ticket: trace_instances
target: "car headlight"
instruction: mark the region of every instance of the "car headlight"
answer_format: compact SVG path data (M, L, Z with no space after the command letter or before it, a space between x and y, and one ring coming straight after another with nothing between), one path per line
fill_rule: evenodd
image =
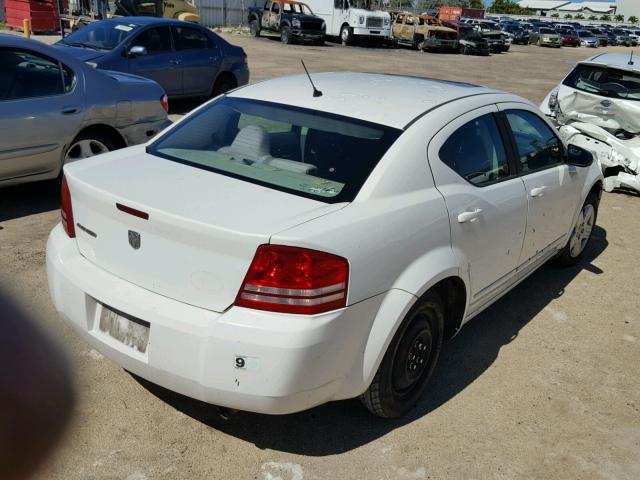
M387 25L391 24L390 23L390 17L386 17L384 20L384 24Z
M359 18L359 22L360 24L364 24L365 20L365 17L364 16L360 16Z
M97 67L97 63L88 61L86 62L84 62L92 67L92 68L96 69Z
M548 105L551 111L555 110L558 104L558 94L559 88L555 88L551 93L549 97Z
M299 19L295 18L293 18L292 21L292 26L298 28L300 28L301 24Z

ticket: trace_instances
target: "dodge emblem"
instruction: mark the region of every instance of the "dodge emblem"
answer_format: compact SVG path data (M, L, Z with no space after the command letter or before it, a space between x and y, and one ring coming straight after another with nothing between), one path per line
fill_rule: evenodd
M128 233L128 238L130 246L134 249L139 249L141 245L141 238L139 233L131 230L129 230Z

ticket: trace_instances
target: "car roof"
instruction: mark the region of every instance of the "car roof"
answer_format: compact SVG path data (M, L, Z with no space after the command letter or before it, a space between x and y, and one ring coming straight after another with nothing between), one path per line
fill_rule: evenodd
M319 97L313 97L311 84L305 74L283 77L261 82L237 89L228 95L231 97L244 98L264 101L316 110L372 122L396 128L403 129L424 113L446 103L470 96L503 92L470 84L442 80L386 74L343 72L312 73L311 77L317 89L324 93Z
M633 56L633 65L629 65L629 63L632 59L631 55L626 53L603 53L590 58L590 59L578 63L581 64L616 67L618 69L625 70L637 73L640 73L640 56Z

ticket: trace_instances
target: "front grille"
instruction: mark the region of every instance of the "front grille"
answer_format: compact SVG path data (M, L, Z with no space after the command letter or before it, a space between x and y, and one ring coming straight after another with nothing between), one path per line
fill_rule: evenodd
M320 32L321 30L321 23L319 22L307 22L303 21L302 23L301 21L301 29L307 31L316 31Z
M383 24L383 19L379 17L367 17L366 20L366 27L369 28L382 28Z

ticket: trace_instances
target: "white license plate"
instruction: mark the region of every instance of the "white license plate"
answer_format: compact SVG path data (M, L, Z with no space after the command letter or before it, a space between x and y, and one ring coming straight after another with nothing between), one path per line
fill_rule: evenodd
M146 353L149 339L150 325L148 322L133 317L120 312L114 311L103 304L100 317L99 326L99 330L112 338L129 347L141 353Z

